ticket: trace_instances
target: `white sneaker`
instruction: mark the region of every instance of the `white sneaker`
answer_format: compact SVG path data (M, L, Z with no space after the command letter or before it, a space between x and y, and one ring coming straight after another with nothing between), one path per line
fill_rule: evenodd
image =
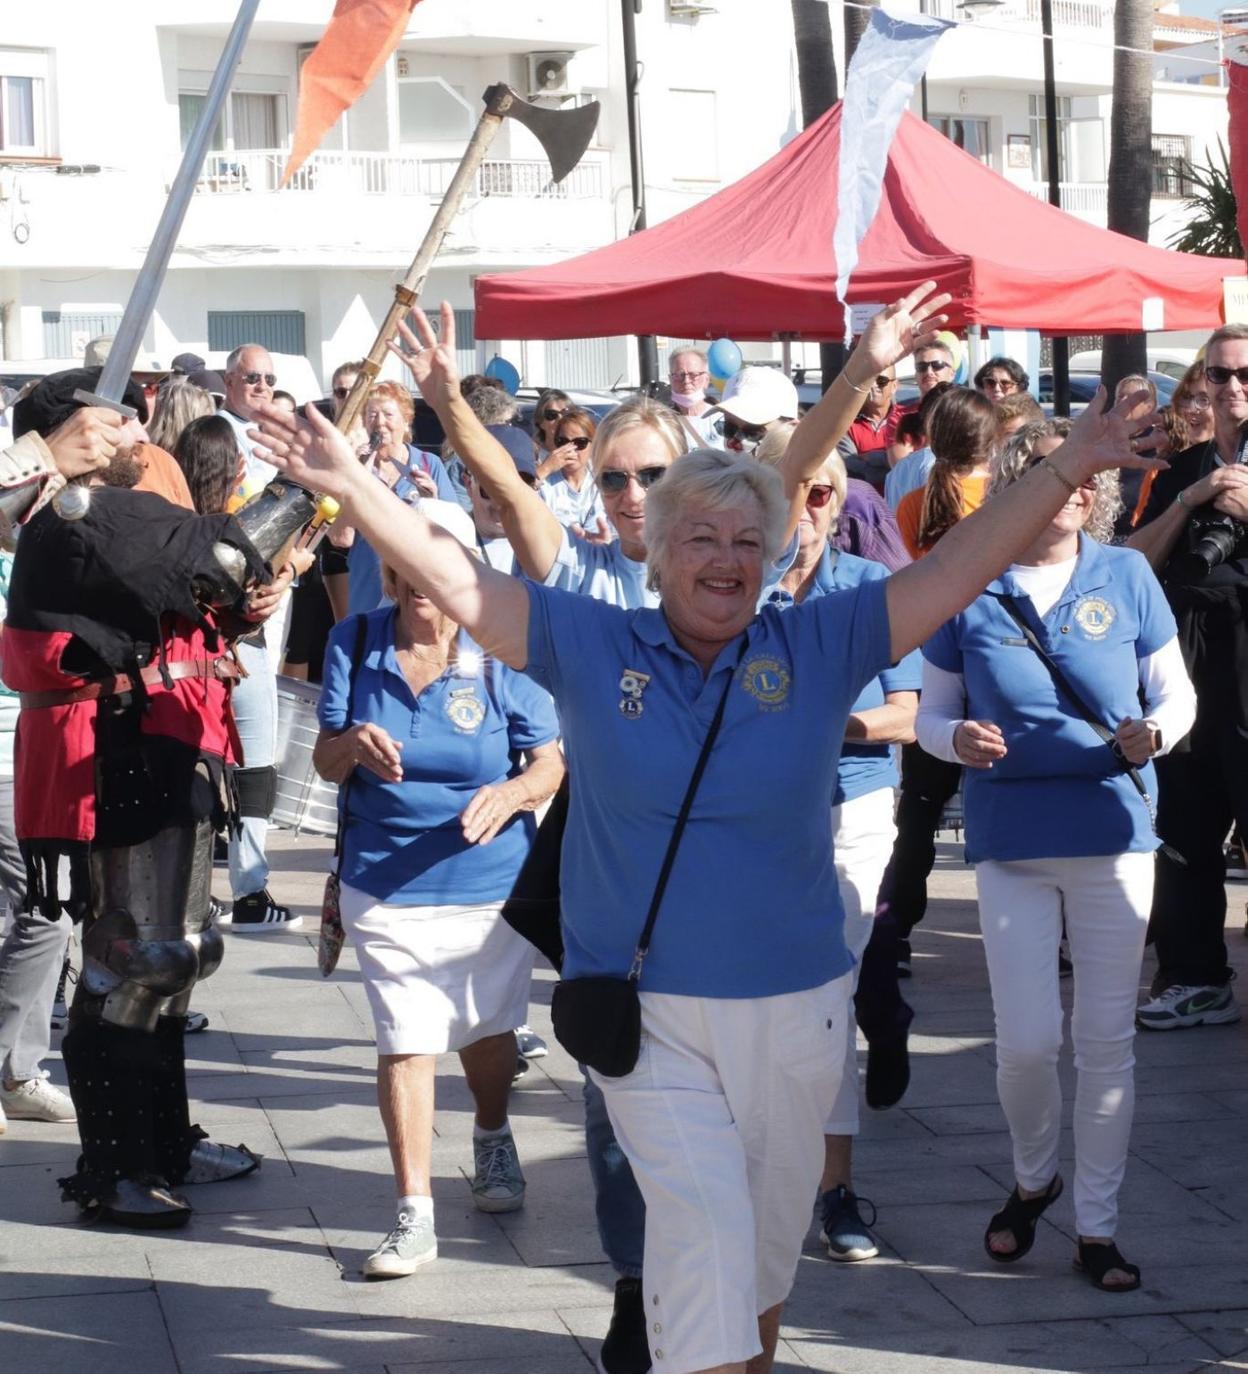
M1239 1021L1241 1013L1229 983L1224 986L1205 986L1173 985L1138 1008L1136 1014L1136 1024L1141 1030L1166 1030L1204 1025L1231 1024Z
M526 1186L511 1130L473 1139L475 1172L471 1188L474 1204L478 1210L491 1213L511 1212L520 1209L524 1202Z
M362 1270L364 1276L371 1278L392 1278L410 1275L419 1267L437 1258L437 1245L432 1218L416 1218L407 1212L401 1211L396 1225L364 1263Z
M8 1118L15 1120L30 1120L60 1123L67 1123L76 1121L76 1111L69 1096L40 1077L24 1081L12 1089L0 1087L0 1107Z

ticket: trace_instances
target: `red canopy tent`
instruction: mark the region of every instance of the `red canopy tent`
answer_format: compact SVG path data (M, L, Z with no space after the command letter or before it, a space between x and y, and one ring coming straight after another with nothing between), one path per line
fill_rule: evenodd
M747 177L678 216L624 240L556 265L477 279L477 338L546 339L658 333L681 337L768 340L782 333L808 339L839 339L845 324L834 293L833 229L836 218L841 108L839 104ZM852 303L888 302L930 277L953 296L950 325L988 324L1061 334L1141 330L1141 303L1152 296L1164 301L1164 319L1149 329L1209 329L1220 321L1223 276L1245 274L1244 262L1168 251L1092 226L1037 199L965 153L934 129L907 112L891 147L880 209L865 238L848 295Z

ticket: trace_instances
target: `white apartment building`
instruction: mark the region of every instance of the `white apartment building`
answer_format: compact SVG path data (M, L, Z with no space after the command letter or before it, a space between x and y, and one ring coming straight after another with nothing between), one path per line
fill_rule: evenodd
M200 178L140 361L163 366L179 351L215 352L252 340L309 357L319 378L366 349L463 149L487 86L498 80L556 102L603 101L602 119L588 155L560 188L552 187L539 148L524 129L506 124L429 280L426 299L447 298L457 307L462 363L475 368L499 350L520 367L526 383L604 386L635 376L635 351L627 339L549 343L474 339L471 284L477 275L560 261L628 233L631 207L619 0L420 0L395 57L289 186L278 190L295 112L299 66L332 12L332 0L263 0L214 148ZM44 5L7 6L0 38L0 358L80 357L86 340L115 328L235 11L233 0L127 0L123 8L84 0L45 0ZM781 148L800 128L800 104L789 0L646 0L637 19L648 210L653 224L734 181ZM937 49L927 85L929 119L986 164L1044 196L1039 0L1006 0L989 11L927 0L927 9L961 21ZM1098 0L1054 0L1064 204L1074 213L1104 224L1112 57L1112 5ZM1182 158L1199 160L1226 130L1225 98L1200 47L1185 46L1186 63L1159 54L1154 95L1154 235L1163 244L1182 212ZM1158 45L1210 43L1213 25L1158 12ZM831 18L839 52L842 6L831 0Z

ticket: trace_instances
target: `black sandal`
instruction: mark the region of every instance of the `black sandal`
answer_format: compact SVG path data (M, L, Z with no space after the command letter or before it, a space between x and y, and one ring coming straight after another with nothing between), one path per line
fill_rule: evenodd
M1140 1287L1141 1279L1139 1266L1126 1262L1115 1243L1092 1243L1079 1240L1077 1257L1074 1261L1075 1269L1086 1274L1094 1287L1106 1292L1131 1292ZM1105 1283L1105 1275L1116 1270L1126 1273L1133 1280L1128 1283Z
M993 1216L984 1234L984 1247L990 1258L999 1263L1012 1263L1024 1257L1034 1245L1036 1224L1046 1209L1062 1195L1063 1183L1060 1175L1055 1175L1043 1194L1029 1199L1023 1199L1015 1186L1004 1207ZM990 1237L997 1232L1010 1232L1015 1238L1016 1248L1007 1254L994 1251L990 1243Z

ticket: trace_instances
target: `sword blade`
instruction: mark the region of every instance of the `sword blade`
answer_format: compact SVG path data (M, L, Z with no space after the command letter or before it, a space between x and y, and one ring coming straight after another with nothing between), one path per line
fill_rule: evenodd
M96 396L113 404L121 401L154 308L214 131L220 117L254 19L261 0L242 0L205 98L201 113L191 134L165 206L132 291L103 369Z

